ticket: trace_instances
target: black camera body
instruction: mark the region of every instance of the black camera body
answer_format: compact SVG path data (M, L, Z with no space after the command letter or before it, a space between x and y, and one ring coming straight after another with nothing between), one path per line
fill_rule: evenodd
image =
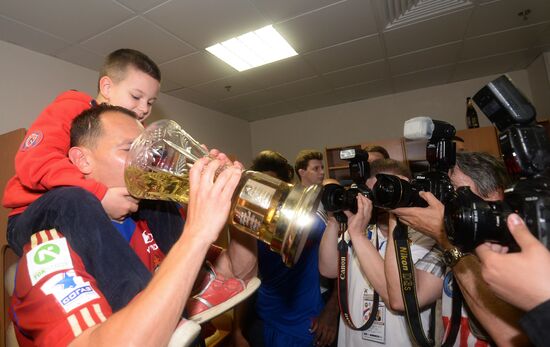
M535 122L536 113L534 108L505 75L501 76L481 89L473 98L480 108L495 125L499 131L499 141L506 168L511 177L516 179L516 183L505 190L503 202L484 202L474 194L462 188L457 191L445 206L445 224L450 241L465 251L470 251L486 240L506 245L513 249L517 247L507 227L506 220L510 213L517 213L524 219L529 230L549 249L550 215L550 142L543 128Z
M448 170L455 166L456 158L456 145L454 141L456 130L452 125L446 122L438 120L433 120L427 117L416 117L405 122L404 129L404 137L411 140L428 139L426 147L426 159L429 164L429 170L415 175L412 184L419 190L431 192L438 200L445 202L454 190L448 175Z
M349 188L345 188L337 184L329 184L324 186L322 196L322 203L326 211L338 213L337 218L342 221L346 220L345 215L340 212L348 210L355 214L358 208L356 199L358 194L362 194L372 200L372 192L365 184L366 179L370 176L370 166L368 162L368 152L362 149L349 148L340 151L340 159L345 160L349 162L349 170L353 183Z

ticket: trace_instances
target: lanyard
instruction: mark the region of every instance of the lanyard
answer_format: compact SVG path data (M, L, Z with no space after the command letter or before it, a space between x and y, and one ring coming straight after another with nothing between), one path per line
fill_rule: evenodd
M344 239L344 232L346 228L346 224L342 223L340 225L341 237L338 244L339 254L340 273L337 281L338 287L338 293L339 305L342 319L344 320L345 324L353 330L358 330L363 331L369 329L374 322L377 316L379 300L379 296L374 290L373 301L373 305L368 320L360 327L356 327L352 320L349 312L348 291L347 281L348 275L348 263L349 259L348 254L348 244ZM376 239L376 245L378 249L380 249L378 243L378 236Z
M429 330L430 339L425 336L420 317L420 313L416 291L415 271L408 240L408 228L398 220L395 228L393 231L395 251L398 265L401 288L405 309L405 315L408 327L410 332L417 344L423 347L430 347L434 346L434 331L432 323ZM453 292L451 322L450 331L441 347L449 347L453 345L456 339L459 328L461 316L462 296L456 280L453 280ZM432 319L435 312L432 307Z

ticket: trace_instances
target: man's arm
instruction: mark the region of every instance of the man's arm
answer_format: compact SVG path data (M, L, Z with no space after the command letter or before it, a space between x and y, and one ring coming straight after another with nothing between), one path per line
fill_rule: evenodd
M130 345L151 346L166 345L180 318L194 282L210 244L214 242L225 223L230 209L232 195L241 175L241 165L224 169L214 181L215 173L221 162L203 158L196 162L190 172L190 200L186 224L183 234L170 251L150 283L128 306L111 316L103 323L86 330L78 338L73 341L72 346L97 345L126 346Z
M371 218L372 206L372 202L361 194L357 196L358 212L354 215L347 211L348 219L348 232L350 236L354 253L357 257L362 271L366 277L368 281L384 302L388 303L389 299L387 290L386 277L384 271L384 261L378 250L365 233L367 226ZM372 236L377 238L377 235Z
M243 232L230 227L230 241L227 250L223 251L217 259L214 265L216 272L227 278L237 277L246 281L249 280L257 275L257 240Z
M329 215L327 225L320 242L319 251L319 271L324 277L331 278L336 278L338 275L338 261L339 257L338 246L338 234L340 226L336 219L331 215Z
M487 285L481 278L479 261L474 256L467 256L461 258L453 268L453 274L461 289L466 302L476 317L498 346L522 345L526 341L526 337L519 327L518 322L520 312L498 298L489 289ZM434 239L442 249L450 249L452 246L446 235L443 225L444 207L430 192L421 192L420 195L428 202L429 206L425 208L400 208L393 211L404 223Z
M394 245L393 232L395 225L395 219L391 214L389 226L388 241L384 262L384 266L386 277L387 288L389 300L389 305L393 311L404 312L404 304L401 289L398 267ZM443 279L435 275L425 271L417 269L415 265L415 270L416 290L419 308L422 309L431 304L441 297L442 291Z
M519 319L523 313L519 310L498 298L489 288L485 281L482 279L479 260L474 255L469 255L461 258L453 268L453 274L458 283L464 298L469 307L475 316L498 346L526 346L530 345L529 341L519 326Z
M333 343L337 335L339 320L339 309L337 288L332 288L331 291L330 296L320 314L313 324L311 329L313 333L315 333L314 345L321 346L327 346Z

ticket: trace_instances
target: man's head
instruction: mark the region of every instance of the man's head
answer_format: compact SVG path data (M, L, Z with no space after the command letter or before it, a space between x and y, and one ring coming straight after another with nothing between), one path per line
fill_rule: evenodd
M324 173L323 156L321 152L312 150L303 150L298 153L296 158L294 167L296 173L302 184L302 185L307 186L315 184L321 184L324 178Z
M125 187L124 176L124 168L127 155L133 140L143 132L143 127L133 112L121 107L102 104L84 111L73 120L71 131L71 147L69 151L69 159L81 172L87 178L91 178L104 184L108 187Z
M108 103L112 105L121 106L126 108L136 113L138 120L142 121L148 117L151 113L152 105L157 99L160 87L161 75L160 70L156 64L146 55L138 51L130 49L119 49L108 55L101 69L98 84L98 95L97 99L98 103Z
M389 159L390 157L388 152L384 147L377 145L369 145L365 146L364 150L368 152L369 157L367 162L371 163L374 161L382 159Z
M455 189L461 186L469 186L472 191L485 200L502 200L504 190L509 183L509 179L507 175L505 166L500 160L486 153L474 152L458 152L456 155L456 166L449 171L449 176Z
M270 150L264 150L259 153L254 159L251 167L249 168L252 170L262 172L277 178L283 181L290 183L294 175L293 168L289 164L287 160L280 153Z
M371 190L376 182L376 174L385 174L394 175L399 177L408 181L411 180L412 176L411 172L408 166L403 163L403 162L391 159L381 159L377 160L370 164L370 177L366 180L366 184Z

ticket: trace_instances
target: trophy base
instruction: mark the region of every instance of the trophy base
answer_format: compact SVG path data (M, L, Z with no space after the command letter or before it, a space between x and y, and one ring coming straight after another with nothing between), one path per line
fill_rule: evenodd
M294 265L300 257L311 230L314 224L315 212L317 210L321 197L322 186L318 185L313 185L308 187L294 186L290 192L281 209L276 229L275 234L270 244L270 248L281 255L283 262L290 267Z

